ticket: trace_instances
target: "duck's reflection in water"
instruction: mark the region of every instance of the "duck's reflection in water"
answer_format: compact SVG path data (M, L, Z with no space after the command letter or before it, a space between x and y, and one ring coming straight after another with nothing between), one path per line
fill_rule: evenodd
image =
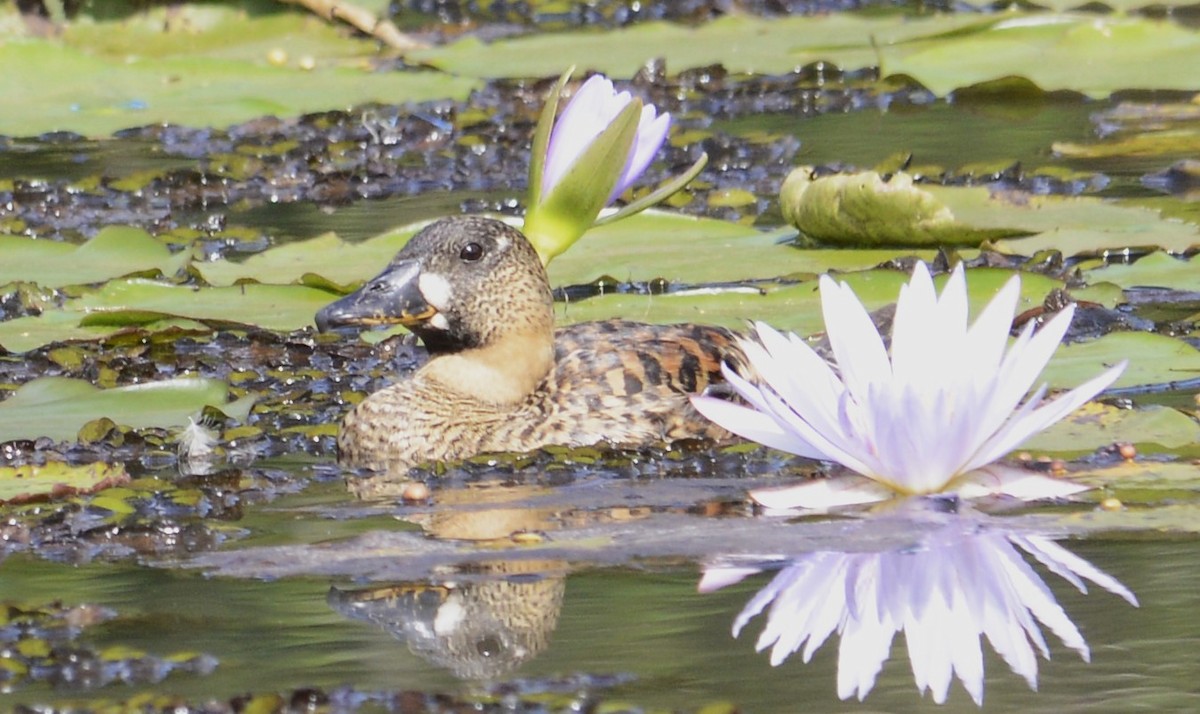
M1002 521L971 514L916 508L884 517L911 519L919 534L912 541L894 549L871 552L815 552L792 558L724 559L706 567L699 586L702 593L719 589L765 569L779 569L773 580L749 601L733 623L734 637L754 617L766 610L766 622L755 649L771 649L770 663L777 666L798 650L806 663L834 632L839 634L837 695L865 699L891 650L894 635L903 631L917 689L942 704L956 676L977 704L982 704L984 679L981 635L1030 687L1037 690L1037 654L1048 659L1051 653L1038 623L1048 628L1068 647L1090 662L1088 644L1029 561L1029 557L1085 593L1087 579L1136 606L1136 596L1115 579L1041 534L1014 530Z
M413 653L463 679L486 680L501 677L535 657L547 647L561 610L566 579L562 564L551 561L499 561L446 579L357 590L331 589L327 600L332 608L345 616L370 622L405 642Z
M332 608L345 616L370 622L405 642L413 653L463 679L484 680L499 678L535 657L547 647L560 615L568 567L564 561L533 559L483 559L445 569L427 580L354 590L331 589L327 599ZM400 518L418 526L431 538L478 544L480 552L524 542L538 542L562 525L563 513L557 508L528 506L547 490L543 487L484 481L435 491L433 507L408 509ZM395 497L403 493L411 481L381 477L349 482L352 491L362 498Z

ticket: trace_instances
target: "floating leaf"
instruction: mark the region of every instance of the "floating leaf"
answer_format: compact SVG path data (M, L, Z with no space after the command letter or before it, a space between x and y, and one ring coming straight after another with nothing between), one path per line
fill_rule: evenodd
M225 287L203 288L173 285L147 280L112 280L97 291L69 301L61 308L49 310L37 317L26 317L0 322L0 344L9 351L22 352L55 341L75 339L97 339L132 326L161 330L178 324L177 319L253 325L273 330L288 331L312 325L315 312L335 298L327 292L308 287L249 284Z
M1194 257L1190 259L1177 258L1161 251L1143 257L1132 264L1119 264L1107 265L1086 271L1086 279L1090 282L1104 281L1128 288L1143 286L1161 287L1184 291L1200 291L1200 266Z
M1118 408L1092 401L1079 409L1047 430L1036 435L1021 446L1022 450L1076 454L1083 454L1108 445L1125 442L1138 445L1156 445L1170 450L1193 445L1200 441L1200 424L1175 409L1162 406L1150 406L1134 410Z
M42 498L57 498L82 493L90 493L112 486L128 482L129 478L123 463L107 463L99 462L83 465L73 465L53 461L40 465L0 466L0 504L27 501Z
M59 441L74 440L82 426L93 420L106 417L119 424L133 428L182 426L187 423L189 416L207 405L224 408L228 399L228 387L224 382L212 379L181 378L108 389L100 389L82 380L59 377L43 377L24 384L6 400L0 403L0 441L46 437Z
M1074 90L1097 98L1124 88L1195 90L1195 77L1200 75L1200 34L1176 24L1137 17L1009 12L981 19L968 14L945 14L922 17L856 17L844 14L762 18L731 15L698 27L648 22L615 32L570 32L530 35L487 43L470 39L415 53L415 57L452 73L483 77L553 76L569 65L630 77L651 57L662 58L674 72L720 63L731 72L784 73L818 61L834 62L845 70L880 65L887 75L908 75L941 97L953 90L1014 75L1024 77L1045 90Z
M763 284L758 288L706 289L661 295L613 294L592 297L581 301L555 304L558 323L565 324L616 317L654 323L693 322L716 324L740 330L751 320L762 320L779 329L790 330L802 335L810 335L823 329L817 280L807 280L796 285ZM907 282L909 276L898 270L875 269L836 275L837 279L848 283L867 307L873 310L895 302L901 285ZM976 314L1014 273L1006 270L978 268L969 272L969 292L972 314ZM1022 274L1020 311L1040 305L1051 289L1064 287L1061 282L1040 275ZM943 285L945 275L934 282Z
M1140 460L1124 461L1105 468L1085 471L1074 476L1075 480L1102 488L1126 504L1166 505L1200 501L1200 465L1184 461L1174 462ZM1191 518L1192 530L1200 525L1200 520L1193 511ZM1148 523L1142 527L1155 528L1158 524Z
M673 283L697 283L775 278L784 275L812 275L832 269L843 271L863 270L901 255L913 255L914 251L889 251L799 250L779 233L767 233L737 223L654 210L649 211L590 230L570 250L552 261L549 271L553 285L584 284L606 275L622 281L648 281L660 278ZM421 220L358 243L349 243L332 234L274 247L239 262L224 260L195 264L204 279L215 285L228 285L250 278L261 282L348 285L376 276L413 234L429 223ZM736 254L738 260L723 260L720 256ZM915 253L930 260L932 251Z
M895 174L885 181L877 172L866 172L814 177L811 167L799 167L790 173L781 189L780 200L783 216L809 238L818 242L857 246L894 245L898 246L977 245L985 240L1025 234L1025 231L1002 228L977 228L956 220L954 213L931 193L913 185L911 177L903 173Z
M348 243L330 232L308 240L284 244L251 256L240 262L225 260L197 264L196 268L210 284L221 286L231 285L240 280L250 279L266 283L289 283L303 281L305 274L313 274L337 285L345 285L368 279L382 270L390 261L393 256L426 221L391 231L356 244Z
M165 122L203 126L224 126L267 114L286 116L371 102L414 102L440 98L464 99L477 81L433 72L375 72L368 59L376 52L374 43L362 42L299 11L247 14L237 8L210 4L187 4L171 8L172 17L165 16L166 8L138 14L126 22L72 22L63 37L50 40L11 37L12 30L0 30L0 65L22 69L0 75L0 95L7 99L0 109L0 134L33 135L52 130L69 130L93 136L128 127ZM316 68L306 72L293 60L274 67L267 59L274 51L309 57ZM8 27L22 26L10 13Z
M1184 252L1200 243L1200 228L1196 224L1166 217L1157 210L1123 204L1109 200L1087 197L1036 196L1021 192L988 194L985 200L977 192L987 189L960 189L931 187L930 192L950 205L959 219L976 225L981 221L1003 219L1010 225L1036 235L995 241L993 247L1001 252L1028 256L1044 250L1057 250L1068 256L1081 255L1097 255L1107 251L1138 247L1161 248L1175 252Z
M1108 367L1128 358L1129 364L1114 387L1162 384L1200 377L1200 351L1183 340L1159 334L1142 332L1114 332L1094 341L1066 345L1060 348L1042 376L1042 380L1057 388L1074 387Z
M141 229L124 226L109 226L85 243L78 246L55 241L15 236L0 236L0 252L5 258L0 264L0 285L17 281L31 282L45 288L91 284L137 272L157 270L166 275L173 275L180 270L188 259L187 253L172 254L166 246Z

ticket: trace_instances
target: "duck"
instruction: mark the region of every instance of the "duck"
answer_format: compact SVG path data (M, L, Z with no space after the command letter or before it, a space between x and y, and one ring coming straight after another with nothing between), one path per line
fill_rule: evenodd
M698 414L688 396L723 386L722 364L741 373L747 363L734 332L723 327L692 324L656 325L618 319L580 323L555 329L552 291L545 268L532 245L518 229L489 217L465 215L441 219L418 231L381 272L352 293L321 309L314 319L319 330L403 324L423 342L430 359L410 375L367 396L344 416L337 440L340 462L347 466L390 471L437 462L450 462L488 453L529 452L554 444L570 447L604 444L635 448L652 447L684 440L730 440L733 435Z

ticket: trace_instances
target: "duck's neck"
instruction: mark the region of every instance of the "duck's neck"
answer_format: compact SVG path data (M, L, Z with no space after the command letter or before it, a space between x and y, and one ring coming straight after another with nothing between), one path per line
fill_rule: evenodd
M455 392L479 402L500 405L516 404L525 399L550 372L554 358L553 333L546 330L513 331L484 346L434 356L421 371L422 376L436 381Z

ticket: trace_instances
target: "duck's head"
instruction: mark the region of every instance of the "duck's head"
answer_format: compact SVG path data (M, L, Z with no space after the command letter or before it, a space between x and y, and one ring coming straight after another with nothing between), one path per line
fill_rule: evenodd
M553 326L552 298L547 277L538 255L520 231L494 219L475 216L464 216L441 219L417 233L380 274L364 284L359 290L321 309L314 318L320 331L343 326L405 325L420 337L431 352L451 352L488 346L510 333L551 333Z

